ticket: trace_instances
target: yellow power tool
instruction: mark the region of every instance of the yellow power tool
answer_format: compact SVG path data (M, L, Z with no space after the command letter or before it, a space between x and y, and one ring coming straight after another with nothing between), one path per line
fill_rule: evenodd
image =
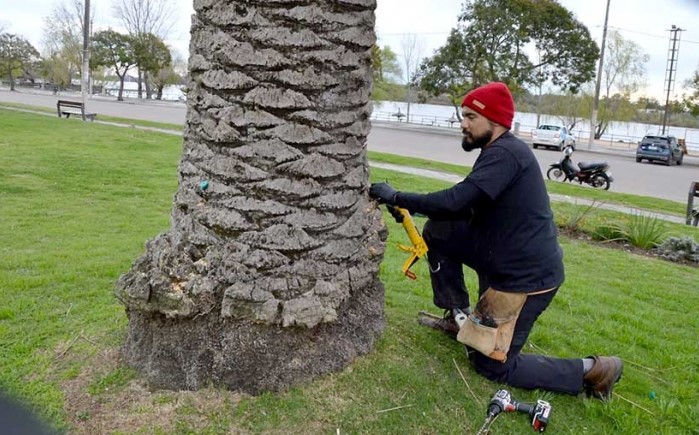
M407 261L403 264L402 271L404 275L413 280L417 278L416 274L409 269L422 257L427 253L428 248L420 232L416 226L408 210L387 204L387 208L390 213L397 222L402 224L408 236L412 246L408 246L400 244L397 246L402 250L411 254Z

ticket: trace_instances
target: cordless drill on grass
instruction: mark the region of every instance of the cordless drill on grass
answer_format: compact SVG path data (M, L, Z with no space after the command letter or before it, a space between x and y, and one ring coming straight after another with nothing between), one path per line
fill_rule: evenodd
M531 424L533 429L538 432L544 432L547 426L552 408L548 401L539 400L534 405L518 402L512 398L511 394L506 390L502 389L497 391L489 403L486 420L483 426L479 432L479 434L483 433L496 416L503 412L519 412L527 414L531 420Z

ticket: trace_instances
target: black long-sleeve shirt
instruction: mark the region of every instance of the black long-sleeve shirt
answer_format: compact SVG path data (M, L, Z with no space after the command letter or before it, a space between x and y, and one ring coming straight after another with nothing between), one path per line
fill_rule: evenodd
M407 209L413 213L422 213L433 219L466 219L476 236L477 242L468 244L454 239L459 249L476 250L475 255L479 259L478 272L488 277L490 285L499 290L528 292L556 287L564 281L564 272L561 249L557 241L557 230L554 223L548 196L540 168L532 152L526 144L508 132L481 151L472 171L464 180L445 190L427 194L398 192L395 197L396 205Z

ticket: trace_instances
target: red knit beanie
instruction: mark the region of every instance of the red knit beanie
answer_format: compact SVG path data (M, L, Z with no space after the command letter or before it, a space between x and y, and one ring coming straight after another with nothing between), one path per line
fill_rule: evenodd
M514 116L515 110L513 98L507 86L501 82L492 82L475 89L469 92L465 97L462 103L462 107L466 106L494 122L510 130Z

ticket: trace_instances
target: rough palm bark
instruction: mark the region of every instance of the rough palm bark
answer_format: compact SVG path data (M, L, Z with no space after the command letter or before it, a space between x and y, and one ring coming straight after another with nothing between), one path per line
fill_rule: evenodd
M146 243L146 251L117 283L116 295L126 306L129 323L123 357L154 386L177 389L195 389L211 384L251 393L282 389L321 374L345 368L354 358L369 351L384 328L384 292L377 274L384 250L386 232L377 207L367 198L368 172L365 143L369 129L371 73L369 52L374 42L374 0L270 0L248 1L195 0L190 45L188 111L177 191L171 217L171 230Z

